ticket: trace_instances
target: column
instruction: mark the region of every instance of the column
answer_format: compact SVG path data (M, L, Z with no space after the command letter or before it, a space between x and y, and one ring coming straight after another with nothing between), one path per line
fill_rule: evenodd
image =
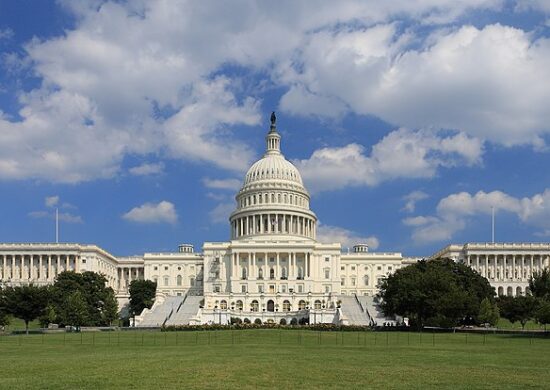
M2 278L0 278L2 280L6 280L6 255L2 256Z
M11 274L11 278L12 280L16 279L15 260L15 256L13 253L11 257L12 259Z
M280 264L280 255L278 251L276 254L276 279L280 279L281 275Z
M528 275L529 277L533 275L533 255L530 255L530 274Z

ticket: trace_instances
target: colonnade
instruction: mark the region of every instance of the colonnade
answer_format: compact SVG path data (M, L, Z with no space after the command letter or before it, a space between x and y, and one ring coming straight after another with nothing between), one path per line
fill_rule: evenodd
M54 278L60 273L64 271L72 271L79 272L80 255L49 254L48 255L38 254L5 254L0 256L0 280L5 282L16 281L26 281L30 282L35 281L53 282Z
M117 268L118 278L117 277L118 283L118 290L121 291L127 292L129 288L130 282L134 280L144 280L144 268L139 266L132 267L128 266L122 266Z
M294 252L270 253L272 252L236 252L232 254L232 279L273 280L302 280L311 276L311 252L305 252L300 253Z
M238 217L232 221L232 238L235 239L246 235L265 234L288 234L305 236L311 238L315 238L316 234L316 226L315 221L311 218L290 214L268 213L266 214L261 214Z
M549 266L549 255L524 254L496 255L468 255L466 263L483 276L492 281L517 281L526 282L532 276L534 272L539 272L544 268Z

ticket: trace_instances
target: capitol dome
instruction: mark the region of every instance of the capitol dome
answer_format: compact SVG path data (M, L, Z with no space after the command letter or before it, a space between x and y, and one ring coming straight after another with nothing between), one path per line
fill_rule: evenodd
M266 138L266 154L251 166L245 176L243 186L236 196L237 207L230 217L232 229L231 239L249 238L253 236L277 235L292 236L297 236L302 238L315 239L316 223L317 219L314 213L309 209L310 197L304 185L298 169L284 157L280 150L281 137L276 128L276 118L274 112L271 117L271 126Z

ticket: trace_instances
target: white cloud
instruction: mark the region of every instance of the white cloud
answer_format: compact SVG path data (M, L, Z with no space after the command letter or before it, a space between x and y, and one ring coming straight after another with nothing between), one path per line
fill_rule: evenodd
M416 203L429 197L426 193L422 191L417 190L410 193L403 197L403 198L406 202L404 207L403 208L404 211L411 213L415 211Z
M550 229L550 189L546 189L543 193L534 195L530 197L517 198L500 191L485 192L480 191L473 195L466 192L452 194L440 200L437 206L435 216L417 216L403 219L404 224L413 227L412 237L415 242L421 243L451 240L454 234L464 229L468 221L478 215L490 215L493 207L497 214L502 212L514 214L523 224L539 229L536 235L545 235Z
M294 93L304 104L295 111L312 114L319 109L330 115L339 115L350 107L357 112L369 111L357 99L372 89L377 94L380 69L391 69L383 74L389 79L402 69L387 59L402 56L401 49L412 37L407 31L400 37L391 21L403 18L426 24L447 23L474 9L499 9L502 3L498 0L424 0L418 3L405 0L388 2L364 1L319 2L314 6L299 2L286 2L273 7L270 3L244 2L227 4L177 1L147 2L61 2L75 17L75 26L57 37L32 40L25 45L26 58L12 57L11 63L25 64L41 82L36 90L19 92L20 120L0 115L0 179L38 179L72 183L117 175L124 156L150 154L211 164L234 171L242 171L255 155L246 142L237 140L231 132L234 128L259 124L260 101L253 99L240 99L239 94L255 94L242 90L238 77L216 77L226 65L237 66L254 75L261 74L280 86L289 87L286 109ZM545 45L541 42L528 53L537 64ZM353 81L352 97L337 88L348 88L340 74ZM395 98L390 91L380 95L380 104L388 106L387 100ZM396 119L374 105L372 112L390 120ZM328 62L315 65L319 52ZM453 97L457 90L450 88L448 94ZM339 65L348 63L350 73L344 68ZM364 68L373 71L365 77ZM396 112L404 108L397 103ZM411 75L403 70L404 78Z
M5 29L0 29L0 41L4 40L8 40L12 38L14 35L14 33L12 29L8 28L3 28Z
M45 198L45 205L48 207L53 207L57 205L58 205L60 197L56 195L54 196L50 196Z
M164 170L164 165L161 161L160 163L144 163L138 166L133 167L129 169L130 174L137 176L143 176L161 174Z
M235 191L240 189L243 181L236 179L211 179L206 177L202 179L202 181L205 187L209 188L225 190L230 190Z
M312 192L337 189L349 186L358 186L363 185L374 186L381 182L399 178L430 178L436 175L438 167L451 167L459 164L474 165L480 163L483 149L482 143L477 139L468 137L461 133L445 136L440 135L435 132L425 130L415 131L403 128L391 132L373 147L370 156L365 155L363 146L356 144L350 144L344 147L324 148L314 151L309 159L294 161Z
M235 202L226 202L224 203L220 203L213 209L209 213L210 220L214 223L223 223L227 224L229 219L230 214L235 210Z
M176 210L173 204L167 201L162 201L158 203L146 203L140 206L133 208L122 216L125 219L129 221L141 223L167 223L174 224L177 222L178 218Z
M550 73L546 71L550 66L550 39L537 36L519 29L496 24L480 29L467 25L456 29L435 29L428 38L422 39L410 31L403 32L396 23L360 29L342 28L333 32L321 31L308 35L303 48L293 61L280 67L280 82L291 86L288 92L280 101L281 108L289 112L310 115L338 116L345 110L375 116L395 125L413 128L457 129L477 138L505 145L531 144L539 148L543 145L542 136L549 133L550 112L545 102L550 101ZM325 104L311 105L312 100L316 102L336 102L338 109L327 110Z
M317 241L325 243L341 243L343 248L350 248L358 244L368 244L370 249L376 249L379 245L379 240L374 236L364 237L355 232L346 229L341 227L326 225L318 223L317 230Z

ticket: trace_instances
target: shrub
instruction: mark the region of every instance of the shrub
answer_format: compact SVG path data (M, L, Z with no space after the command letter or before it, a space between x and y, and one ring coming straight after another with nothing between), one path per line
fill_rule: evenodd
M292 318L290 322L290 325L294 326L298 325L298 320L296 318Z
M246 318L245 318L243 322L246 324L250 324L251 323L250 319Z
M287 322L285 318L281 318L280 323L280 325L287 325Z
M254 324L261 325L262 323L261 319L260 318L256 318L254 321Z

